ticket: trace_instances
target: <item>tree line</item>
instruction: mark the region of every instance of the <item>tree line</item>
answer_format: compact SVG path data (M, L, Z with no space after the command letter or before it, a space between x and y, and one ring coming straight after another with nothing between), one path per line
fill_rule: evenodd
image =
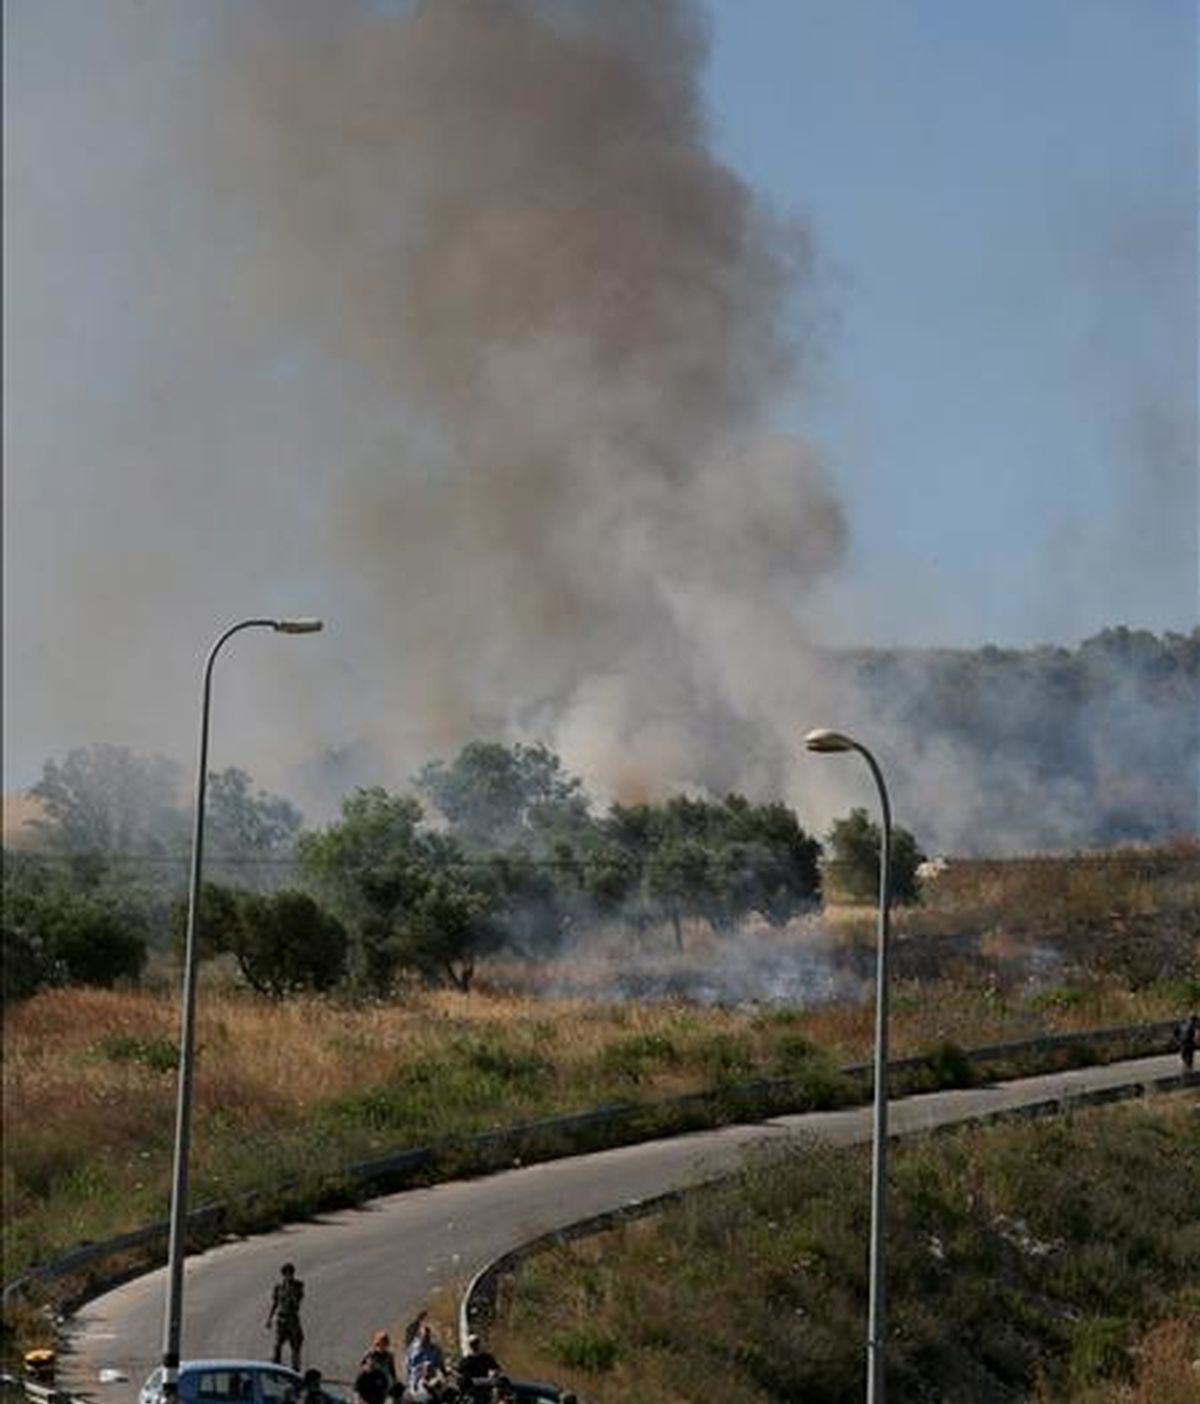
M682 949L686 923L700 922L727 939L751 916L778 927L821 901L823 867L836 866L840 891L854 899L875 899L880 833L863 809L835 822L824 844L805 832L792 809L779 802L756 804L736 793L721 798L674 795L658 803L614 804L598 815L582 784L547 746L475 741L449 761L432 761L415 776L411 794L370 786L345 797L336 821L308 830L290 802L256 788L247 773L231 769L210 777L206 818L206 875L197 919L201 955L229 954L249 986L271 996L343 986L384 993L410 977L469 989L481 961L502 950L542 959L566 950L600 921L619 921L640 933L661 928ZM3 935L6 999L61 983L109 983L141 976L150 947L168 934L179 949L186 917L178 875L190 841L188 815L175 804L180 778L172 763L98 745L49 762L30 794L40 802L39 852L5 850ZM920 853L911 833L895 831L894 876L897 899L915 899Z

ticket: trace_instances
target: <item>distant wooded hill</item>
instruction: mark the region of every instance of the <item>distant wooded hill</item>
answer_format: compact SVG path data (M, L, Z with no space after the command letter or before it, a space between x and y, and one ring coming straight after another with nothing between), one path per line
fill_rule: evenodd
M843 657L841 665L863 733L882 739L895 774L902 812L926 848L963 853L996 853L1104 845L1196 835L1200 828L1200 627L1187 635L1109 628L1073 648L946 650L864 650Z

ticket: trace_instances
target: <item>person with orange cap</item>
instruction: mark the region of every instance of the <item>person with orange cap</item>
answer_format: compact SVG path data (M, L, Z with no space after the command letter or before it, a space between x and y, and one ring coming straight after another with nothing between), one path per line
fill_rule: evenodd
M384 1375L386 1379L388 1392L392 1390L397 1381L398 1375L395 1358L390 1346L390 1336L383 1330L374 1333L369 1347L360 1364L360 1371L374 1370Z

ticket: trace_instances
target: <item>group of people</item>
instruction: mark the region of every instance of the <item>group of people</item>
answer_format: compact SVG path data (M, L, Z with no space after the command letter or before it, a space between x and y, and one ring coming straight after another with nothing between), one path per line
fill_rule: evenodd
M479 1335L469 1335L466 1350L455 1363L449 1365L428 1321L422 1318L412 1328L399 1367L387 1332L376 1332L359 1364L353 1387L359 1404L515 1404L517 1397L510 1382L493 1354L483 1348ZM299 1374L304 1336L300 1314L305 1289L292 1263L284 1263L272 1293L266 1328L274 1330L274 1363L281 1363L285 1346L289 1349L292 1368ZM330 1404L319 1369L305 1369L296 1404ZM564 1393L561 1404L574 1404L574 1395Z
M472 1333L467 1340L467 1349L453 1365L448 1364L444 1351L435 1339L429 1322L421 1319L414 1330L403 1354L403 1370L399 1369L387 1333L379 1332L373 1338L353 1384L360 1404L417 1404L424 1401L434 1404L514 1404L517 1398L510 1380L503 1373L494 1355L483 1347L480 1337Z

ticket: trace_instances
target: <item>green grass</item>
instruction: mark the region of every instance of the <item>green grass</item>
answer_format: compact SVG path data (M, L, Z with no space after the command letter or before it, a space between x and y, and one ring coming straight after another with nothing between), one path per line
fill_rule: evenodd
M1060 1402L1131 1381L1139 1360L1138 1341L1156 1322L1193 1313L1200 1247L1195 1168L1200 1162L1200 1124L1193 1101L1165 1099L1075 1113L1053 1122L965 1130L898 1146L891 1156L887 1268L890 1293L888 1348L889 1400L976 1404L1035 1396ZM862 1397L869 1214L867 1152L820 1150L754 1160L735 1182L694 1194L656 1219L552 1250L527 1264L502 1295L508 1306L493 1339L529 1373L550 1372L599 1404L629 1400L637 1390L663 1404L840 1401ZM560 1346L576 1332L622 1343L619 1358L566 1358Z
M100 1055L116 1063L137 1063L155 1072L172 1072L178 1067L179 1053L177 1042L162 1035L139 1036L124 1032L116 1032L106 1035L96 1046Z

